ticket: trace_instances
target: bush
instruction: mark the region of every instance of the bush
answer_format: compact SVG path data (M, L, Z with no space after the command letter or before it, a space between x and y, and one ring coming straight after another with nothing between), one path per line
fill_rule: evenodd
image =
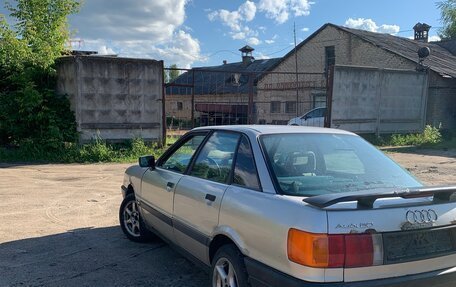
M442 141L442 136L438 128L433 127L429 125L427 125L424 130L422 134L398 134L392 135L388 145L398 146L411 145L419 146L423 145L436 144Z
M159 147L155 144L150 144L146 143L141 139L137 138L122 144L110 144L99 138L87 144L81 145L73 143L67 143L51 151L44 147L38 146L33 144L20 146L20 147L0 148L0 162L44 162L73 163L119 162L133 162L137 161L138 157L145 155L154 155L157 159L165 149Z

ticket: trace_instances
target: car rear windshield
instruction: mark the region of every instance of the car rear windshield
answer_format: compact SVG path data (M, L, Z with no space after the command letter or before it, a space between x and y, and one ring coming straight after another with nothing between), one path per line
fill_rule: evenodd
M322 134L303 133L299 134L280 134L264 135L259 138L274 181L276 182L280 192L287 195L306 196L312 196L342 192L347 192L383 188L401 188L423 186L415 178L376 148L358 136L341 134Z

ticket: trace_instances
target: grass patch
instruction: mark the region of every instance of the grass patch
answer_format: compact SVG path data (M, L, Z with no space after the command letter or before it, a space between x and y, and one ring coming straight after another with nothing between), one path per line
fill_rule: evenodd
M378 137L371 135L367 135L363 136L366 140L377 146L382 147L409 147L410 149L417 148L445 149L456 149L456 137L446 134L442 135L439 129L428 125L424 129L423 133L409 134L399 134L385 135Z
M147 143L140 139L136 139L120 144L110 144L103 140L97 139L88 144L80 145L72 143L67 143L60 148L51 150L42 148L38 146L25 146L10 148L0 147L0 162L27 162L50 163L87 163L110 162L128 163L137 161L139 156L148 155L153 155L157 158L163 153L166 148L160 147L156 144ZM170 136L167 140L167 146L175 142L178 138Z

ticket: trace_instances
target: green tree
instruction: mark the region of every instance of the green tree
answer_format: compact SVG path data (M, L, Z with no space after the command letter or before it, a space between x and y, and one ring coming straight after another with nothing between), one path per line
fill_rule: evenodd
M441 21L444 26L441 28L439 32L439 36L443 39L445 39L456 38L456 0L444 0L446 1L439 2L438 1L437 6L441 11Z
M172 82L179 77L180 73L179 70L175 70L178 68L176 64L172 64L169 68L170 68L173 70L169 70L169 82Z
M14 20L14 26L10 26L5 19L5 16L0 14L0 144L6 144L48 149L61 147L64 141L75 141L76 133L74 116L70 110L68 99L63 96L56 95L54 91L56 81L54 64L57 58L61 56L69 37L67 16L78 11L79 2L72 0L17 0L14 5L8 3L4 6L10 11L10 15Z

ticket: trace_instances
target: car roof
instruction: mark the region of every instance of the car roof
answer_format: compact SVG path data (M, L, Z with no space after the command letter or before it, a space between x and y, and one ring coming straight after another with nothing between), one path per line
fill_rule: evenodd
M225 130L242 132L247 133L252 133L257 135L264 134L285 134L308 133L335 134L339 134L356 135L352 133L344 130L335 129L315 127L301 126L273 125L226 125L224 126L210 126L200 127L193 129L193 131L204 130Z

